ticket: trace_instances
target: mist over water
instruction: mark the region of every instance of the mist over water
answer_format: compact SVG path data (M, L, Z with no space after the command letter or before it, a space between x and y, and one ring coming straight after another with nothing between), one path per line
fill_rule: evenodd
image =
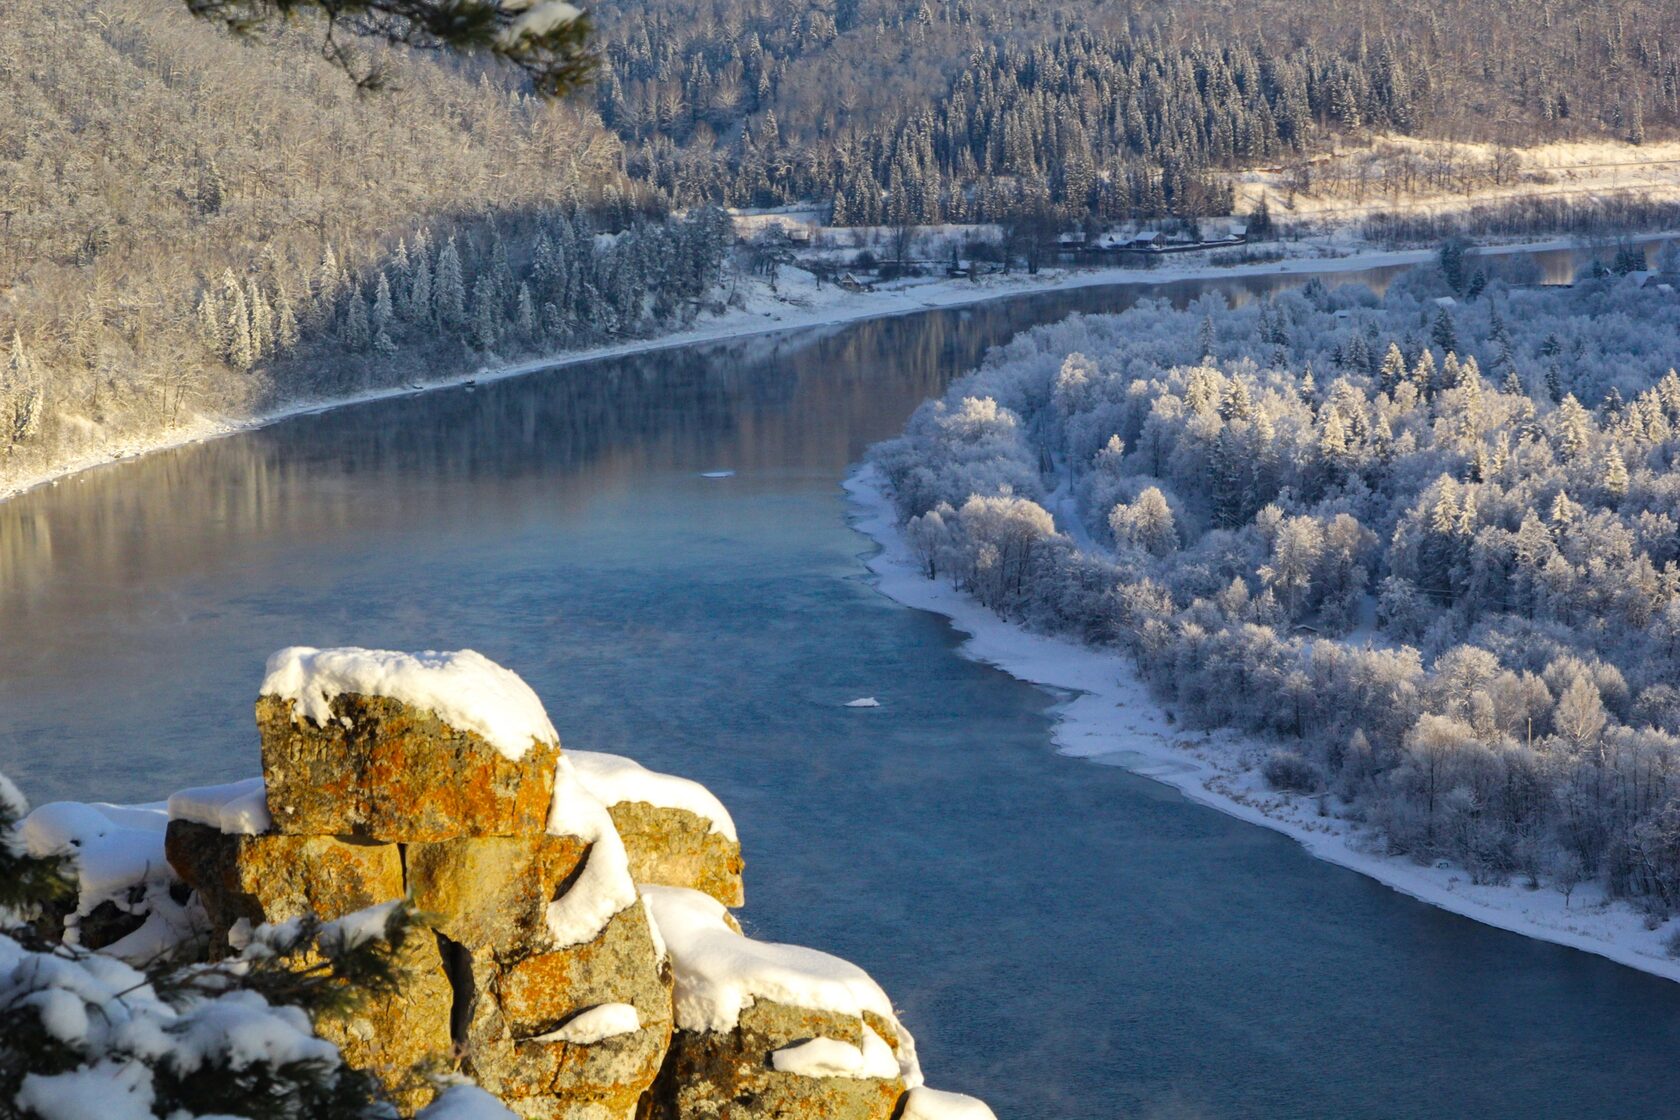
M982 1094L1005 1120L1106 1118L1658 1117L1680 1114L1680 988L1598 959L1478 926L1308 857L1290 840L1206 810L1145 779L1050 753L1051 696L956 655L957 639L941 619L896 607L869 587L837 482L870 443L896 433L912 409L1014 331L1076 311L1113 311L1144 294L1185 301L1214 286L1240 299L1305 280L1293 277L1083 291L572 367L513 380L350 408L91 472L0 506L0 764L35 798L140 800L258 770L251 706L266 655L288 644L476 649L520 672L543 697L567 747L624 753L707 783L735 813L746 852L749 931L832 950L869 968L901 1005L934 1085ZM1329 278L1382 284L1385 273Z

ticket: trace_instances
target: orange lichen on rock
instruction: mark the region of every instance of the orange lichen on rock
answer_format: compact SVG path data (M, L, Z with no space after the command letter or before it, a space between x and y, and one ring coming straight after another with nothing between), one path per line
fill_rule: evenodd
M442 841L465 836L535 835L544 832L560 748L536 739L518 760L508 758L476 733L456 729L430 713L388 698L345 693L331 700L332 718L322 724L296 713L294 702L273 696L259 697L256 708L269 810L279 831L290 834L341 835L400 842Z

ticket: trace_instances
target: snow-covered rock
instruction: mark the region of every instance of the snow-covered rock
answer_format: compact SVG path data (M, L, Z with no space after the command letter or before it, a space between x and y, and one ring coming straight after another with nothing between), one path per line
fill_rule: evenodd
M539 832L548 813L559 744L540 702L519 677L471 651L412 655L359 649L317 650L296 646L271 657L257 706L267 806L279 831L292 834L341 835L400 842L445 840L461 836L505 836Z
M405 653L354 648L322 649L292 646L271 656L259 694L293 702L295 716L324 724L333 719L332 700L343 694L384 697L432 714L451 727L476 734L510 761L519 761L534 744L558 745L559 738L538 697L521 678L475 651Z
M268 810L265 782L259 776L232 783L185 789L172 794L167 801L167 815L169 820L181 820L204 825L223 833L254 835L269 831L274 825Z
M629 1117L661 1068L672 1031L671 989L643 906L631 905L612 917L591 941L556 950L525 954L478 949L464 955L475 997L465 1032L463 1071L526 1115Z
M661 1096L662 1120L728 1114L746 1120L759 1117L888 1120L907 1087L921 1083L913 1046L884 993L862 970L838 958L814 950L759 941L741 935L720 903L699 891L646 886L643 891L671 957L677 1025L665 1071L674 1084Z
M569 758L560 759L553 781L553 797L545 827L550 835L578 837L589 846L585 866L566 892L548 904L547 923L555 942L560 948L592 941L613 917L634 904L639 897L631 874L627 851L607 808L586 787L573 768Z
M252 926L284 922L312 914L329 921L406 895L402 855L395 844L360 843L329 836L297 836L269 833L258 835L225 832L191 820L180 819L169 822L165 848L168 860L183 881L194 888L210 924L210 956L216 960L230 951L226 935L240 921Z
M631 875L636 883L700 889L728 906L744 905L743 860L733 820L719 800L699 782L648 770L629 758L590 752L569 751L566 755L582 785L606 806L626 850Z
M209 955L239 968L317 916L323 945L387 936L387 922L405 899L431 928L402 939L397 987L316 1019L233 992L186 1016L152 996L139 973L113 960L45 957L49 984L18 944L0 935L0 1002L25 955L37 971L28 1003L54 1038L90 1038L127 1021L190 1072L303 1054L369 1072L381 1080L401 1113L429 1120L689 1120L726 1115L741 1120L891 1120L921 1081L914 1044L881 988L861 969L824 952L748 939L727 907L741 903L741 849L730 814L705 787L608 754L562 754L545 715L517 679L473 655L403 655L293 649L275 656L256 709L265 763L262 778L180 791L166 803L132 807L59 803L38 808L8 842L76 861L84 909L132 901L152 888L194 895L189 910L210 926ZM150 1116L157 1100L150 1074L107 1046L71 1073L31 1074L16 1100L41 1117ZM452 1065L477 1085L416 1081L414 1069ZM106 1020L95 1008L125 989L123 1016ZM921 1120L969 1120L969 1113L930 1111ZM0 797L13 810L26 806L8 782ZM944 1096L922 1093L917 1108L945 1108Z

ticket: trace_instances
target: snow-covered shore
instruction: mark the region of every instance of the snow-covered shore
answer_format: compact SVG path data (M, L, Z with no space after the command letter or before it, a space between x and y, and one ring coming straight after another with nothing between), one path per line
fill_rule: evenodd
M399 386L328 399L300 401L252 418L196 417L171 431L129 440L32 472L0 480L0 500L118 461L262 427L291 418L367 402L519 376L604 359L762 335L905 315L1038 293L1117 285L1153 285L1174 281L1278 275L1330 274L1421 263L1435 256L1432 250L1371 251L1338 239L1288 244L1294 255L1280 261L1224 266L1185 256L1163 257L1153 269L1046 269L1035 275L986 276L979 281L942 279L903 282L868 292L850 292L832 285L818 287L809 272L785 269L774 293L763 280L746 281L743 305L668 335L552 355L423 381L419 386ZM1490 246L1484 253L1545 252L1579 247L1571 238ZM1674 235L1662 234L1637 237L1641 241Z
M1666 943L1677 927L1673 920L1654 930L1646 929L1644 915L1623 903L1607 900L1599 888L1583 882L1569 898L1546 885L1531 891L1515 880L1510 886L1477 886L1461 867L1423 866L1371 850L1369 832L1345 820L1319 815L1317 800L1271 791L1258 770L1266 746L1237 734L1189 732L1173 724L1123 655L1028 631L1001 619L948 582L927 579L909 549L876 469L864 466L845 481L856 528L881 546L867 561L881 593L904 605L941 614L968 637L962 653L1027 682L1075 694L1055 708L1054 744L1059 753L1128 769L1176 788L1194 801L1295 838L1314 856L1361 873L1421 901L1495 927L1598 955L1657 976L1680 981L1680 961L1669 957Z

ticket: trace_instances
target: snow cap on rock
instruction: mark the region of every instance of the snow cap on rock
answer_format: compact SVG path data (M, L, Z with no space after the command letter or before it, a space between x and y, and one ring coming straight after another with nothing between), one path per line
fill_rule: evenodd
M345 693L388 698L431 713L450 726L479 735L511 762L522 758L534 741L554 745L560 740L538 697L520 677L474 651L402 653L349 647L325 650L300 646L280 650L269 659L260 692L294 702L294 713L324 725L332 718L331 701Z

